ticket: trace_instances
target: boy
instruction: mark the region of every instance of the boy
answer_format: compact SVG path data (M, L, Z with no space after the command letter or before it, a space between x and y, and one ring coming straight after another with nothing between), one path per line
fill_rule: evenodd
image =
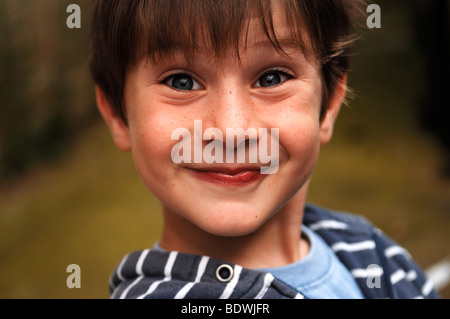
M354 0L212 1L136 1L97 1L93 4L91 69L96 85L98 107L119 149L131 152L139 175L150 191L161 201L164 219L162 237L152 248L131 253L122 260L111 277L110 290L112 298L429 298L438 297L431 284L405 251L360 217L329 211L306 203L308 184L321 147L331 139L334 123L346 94L346 78L357 16L363 11L362 2Z

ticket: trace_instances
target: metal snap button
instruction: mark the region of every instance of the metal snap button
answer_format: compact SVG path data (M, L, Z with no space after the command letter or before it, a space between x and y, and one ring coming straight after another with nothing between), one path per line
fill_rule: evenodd
M234 270L232 266L225 264L221 264L216 270L216 277L219 281L224 282L228 282L233 278L234 274Z

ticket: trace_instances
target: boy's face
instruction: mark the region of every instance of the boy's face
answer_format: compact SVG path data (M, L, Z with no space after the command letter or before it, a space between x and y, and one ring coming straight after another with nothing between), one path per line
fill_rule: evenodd
M282 16L275 14L274 19L277 36L289 57L284 56L275 50L256 22L251 22L246 48L240 51L240 62L236 59L231 49L228 59L216 60L208 54L208 50L200 51L188 65L181 51L153 66L143 58L126 76L125 99L128 126L123 125L119 118L102 106L107 103L105 99L98 98L99 106L111 129L117 145L124 150L131 149L138 173L146 185L160 200L166 213L181 216L181 220L191 223L210 233L225 236L237 236L251 233L271 217L302 189L305 194L308 180L317 161L320 145L330 140L333 123L344 95L344 89L340 90L331 98L329 111L323 121L319 123L322 87L319 66L308 62L300 50L289 45L289 33ZM225 158L226 151L225 138L227 129L265 128L269 134L268 146L270 155L271 129L279 128L278 151L278 172L271 174L259 174L262 163L259 157L257 163L242 163L194 163L194 142L191 145L192 163L177 163L173 161L172 150L182 139L178 135L172 140L172 133L178 128L186 128L194 141L194 124L198 120L202 120L202 134L209 128L219 129L223 134L223 153ZM203 150L215 138L211 136L209 141L204 139L201 143ZM258 139L258 146L263 144Z

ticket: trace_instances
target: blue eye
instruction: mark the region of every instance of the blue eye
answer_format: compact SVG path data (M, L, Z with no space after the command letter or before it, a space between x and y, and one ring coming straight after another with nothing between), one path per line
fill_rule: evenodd
M190 76L191 75L180 73L182 74L176 74L172 75L165 79L165 83L171 87L178 90L187 91L193 90L201 88L201 85L194 79Z
M285 72L282 71L272 70L268 72L267 72L261 76L255 84L254 86L257 87L271 87L276 86L282 83L288 79L292 77Z

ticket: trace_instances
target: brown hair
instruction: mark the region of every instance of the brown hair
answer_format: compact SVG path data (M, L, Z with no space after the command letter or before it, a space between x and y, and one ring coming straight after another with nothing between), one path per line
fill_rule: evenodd
M219 58L230 48L234 48L238 55L242 35L247 31L249 18L253 16L259 17L262 29L275 48L282 54L283 50L276 37L272 17L274 0L191 0L185 1L171 0L94 0L91 19L91 55L90 68L94 81L98 84L122 119L126 122L126 116L124 104L124 89L127 72L141 56L147 55L154 64L160 58L171 54L175 48L182 48L188 60L195 55L196 48L204 46L210 48L212 54ZM321 64L323 85L321 119L325 113L329 98L340 78L349 71L349 59L355 39L355 27L359 17L363 14L363 0L276 0L284 10L287 22L291 29L292 39L303 51L307 57L315 57Z

